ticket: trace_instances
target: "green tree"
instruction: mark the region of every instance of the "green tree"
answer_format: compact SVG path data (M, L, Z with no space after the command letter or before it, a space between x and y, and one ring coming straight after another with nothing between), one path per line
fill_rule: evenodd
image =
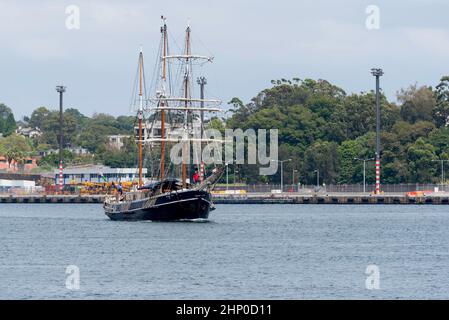
M363 147L358 141L354 140L348 140L343 142L338 148L340 162L339 183L347 184L356 181L360 181L361 171L361 164L354 158L359 158L362 153Z
M434 117L437 127L447 126L449 117L449 76L443 76L440 81L440 83L436 86L435 95L436 100L437 104L434 113Z
M49 117L51 112L47 108L42 106L34 110L31 115L29 121L29 125L34 128L35 127L41 128L42 130L44 121Z
M134 130L134 128L137 124L136 117L134 116L118 116L116 119L117 123L117 127L120 131L121 129L123 133L127 133L132 134Z
M24 137L16 134L12 134L6 137L0 137L0 149L3 154L6 157L9 167L13 161L23 165L25 159L32 154L33 150L32 146L30 141Z
M434 146L436 151L437 155L440 156L443 154L449 154L449 128L445 127L443 127L435 130L430 133L428 138L428 142Z
M341 105L336 105L333 113L328 125L326 132L327 139L339 142L349 139L354 139L371 131L375 131L376 122L375 103L375 96L373 92L368 93L352 94L346 98ZM381 97L381 116L382 130L389 131L399 118L399 108L393 104L389 103L383 94Z
M436 100L433 92L431 88L426 86L422 86L418 88L416 84L410 86L406 89L401 89L397 94L398 101L401 103L400 110L400 114L403 120L413 123L419 121L432 121L433 119L434 110L436 106Z
M16 127L16 122L14 118L14 116L11 109L4 104L0 103L0 132L3 136L7 136L11 134L15 131Z
M436 160L435 149L431 144L425 142L424 138L419 138L416 142L409 147L407 151L407 156L409 163L409 172L411 180L420 183L427 183L431 181L435 181L436 173L436 167L432 164L432 160Z
M327 184L335 183L338 181L339 171L339 165L338 146L335 142L323 141L319 140L310 146L306 151L304 155L304 165L303 174L309 184L315 184L315 170L320 170L320 179Z

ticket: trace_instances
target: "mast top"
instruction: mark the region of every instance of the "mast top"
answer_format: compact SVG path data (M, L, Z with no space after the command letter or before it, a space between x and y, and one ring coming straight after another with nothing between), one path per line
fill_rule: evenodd
M161 28L161 33L164 33L167 29L166 22L167 18L165 16L161 15L161 19L163 22L163 26Z

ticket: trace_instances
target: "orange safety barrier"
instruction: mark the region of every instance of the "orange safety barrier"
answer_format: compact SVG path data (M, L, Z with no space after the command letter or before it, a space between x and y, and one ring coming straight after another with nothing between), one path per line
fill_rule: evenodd
M424 190L420 191L414 191L408 192L407 191L406 196L413 197L421 197L427 195L425 194L429 194L433 192L432 190Z

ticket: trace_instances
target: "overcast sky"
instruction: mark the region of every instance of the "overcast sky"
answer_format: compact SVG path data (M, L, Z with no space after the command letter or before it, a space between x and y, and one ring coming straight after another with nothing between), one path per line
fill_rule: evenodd
M107 112L115 115L132 113L129 106L139 47L143 45L146 60L147 78L151 77L160 38L161 13L166 16L170 32L178 42L182 41L184 29L189 18L194 40L194 53L214 54L214 62L200 70L208 79L207 92L214 98L221 98L225 103L235 96L247 102L261 90L270 86L270 79L299 77L328 80L350 93L370 90L375 85L369 69L373 67L383 67L385 75L382 79L382 88L390 99L394 99L396 91L415 82L435 86L442 75L449 74L449 0L367 1L278 0L274 1L249 0L203 1L152 1L92 1L76 0L68 1L0 0L0 101L11 107L17 118L28 115L38 106L58 107L58 99L54 86L61 83L67 86L66 106L75 107L89 116L96 112ZM80 30L66 29L67 5L77 5L80 10ZM372 30L366 28L366 7L376 4L380 10L380 28Z

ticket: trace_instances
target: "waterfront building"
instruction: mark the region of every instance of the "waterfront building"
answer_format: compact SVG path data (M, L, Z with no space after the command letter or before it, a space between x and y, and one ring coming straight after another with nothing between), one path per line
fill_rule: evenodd
M20 161L12 160L9 164L6 157L2 155L0 155L0 172L30 172L35 168L37 167L37 163L38 157L28 157Z
M0 172L0 193L10 192L15 191L37 191L41 189L46 186L54 184L53 178L45 174L28 174L5 172Z
M34 188L35 190L35 181L29 180L14 180L0 179L0 192L7 192L14 188L15 189L20 189L28 191L33 191Z
M138 168L113 168L102 165L82 165L69 167L63 169L63 184L85 182L104 182L105 180L109 182L126 181L137 181L139 177L139 173ZM54 169L54 175L56 184L59 184L59 169ZM147 169L143 167L143 174L147 175Z

